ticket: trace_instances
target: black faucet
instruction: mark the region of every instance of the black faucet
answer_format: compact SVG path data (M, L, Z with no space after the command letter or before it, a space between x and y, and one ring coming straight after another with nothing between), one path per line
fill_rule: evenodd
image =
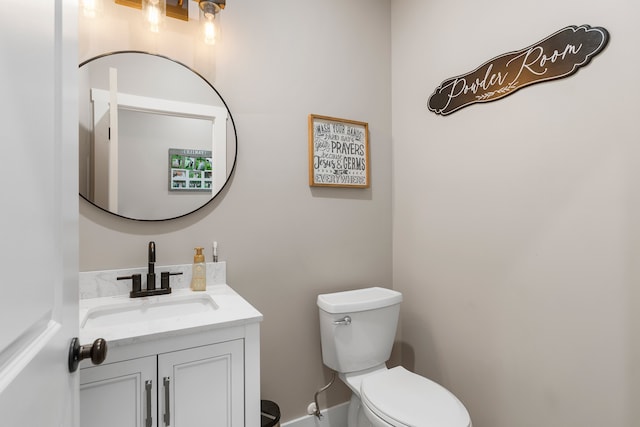
M148 262L147 285L147 291L151 291L155 290L156 286L155 264L156 258L156 250L154 241L150 241L148 245Z
M173 273L167 272L161 272L161 287L157 289L156 284L155 261L156 263L156 249L155 242L150 241L148 245L148 262L147 283L146 290L141 290L141 274L134 274L130 276L125 276L117 277L117 280L132 279L132 291L129 293L131 298L156 295L168 294L172 291L169 285L169 277L175 275L181 275L182 272Z

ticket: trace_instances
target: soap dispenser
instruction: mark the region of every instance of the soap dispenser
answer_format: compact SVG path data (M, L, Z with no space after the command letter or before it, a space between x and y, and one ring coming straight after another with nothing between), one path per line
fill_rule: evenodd
M206 267L205 260L202 247L196 247L195 252L193 265L192 272L192 277L190 287L192 291L206 291Z

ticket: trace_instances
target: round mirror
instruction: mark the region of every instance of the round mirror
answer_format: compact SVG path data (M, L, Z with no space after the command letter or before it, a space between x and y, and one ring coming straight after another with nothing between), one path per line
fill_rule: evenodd
M237 136L231 113L217 90L200 75L183 64L162 56L142 52L126 51L103 55L81 63L79 71L79 187L81 196L99 208L116 215L130 219L153 221L172 219L189 214L209 203L225 186L235 166L237 149Z

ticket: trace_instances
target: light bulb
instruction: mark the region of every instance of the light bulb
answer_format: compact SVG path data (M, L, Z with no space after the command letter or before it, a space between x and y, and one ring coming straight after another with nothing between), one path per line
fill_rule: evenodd
M210 0L200 0L199 4L201 12L200 19L202 22L202 28L205 44L210 45L214 45L219 37L219 24L216 20L217 15L221 8L218 3ZM222 0L221 4L225 4Z
M147 10L147 21L149 25L151 31L157 33L159 30L159 26L160 22L159 13L158 9L155 7L149 7Z
M157 33L160 29L160 26L163 24L166 11L166 5L165 0L143 0L143 10L144 18L151 32Z
M204 40L205 44L210 45L214 45L216 40L216 32L215 15L211 14L210 17L205 17L204 24Z

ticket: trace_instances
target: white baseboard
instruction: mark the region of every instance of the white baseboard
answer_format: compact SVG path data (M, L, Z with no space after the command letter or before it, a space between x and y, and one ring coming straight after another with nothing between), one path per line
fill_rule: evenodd
M281 427L347 427L348 410L349 402L346 402L321 411L323 417L319 420L315 415L309 415L290 421L281 424Z

